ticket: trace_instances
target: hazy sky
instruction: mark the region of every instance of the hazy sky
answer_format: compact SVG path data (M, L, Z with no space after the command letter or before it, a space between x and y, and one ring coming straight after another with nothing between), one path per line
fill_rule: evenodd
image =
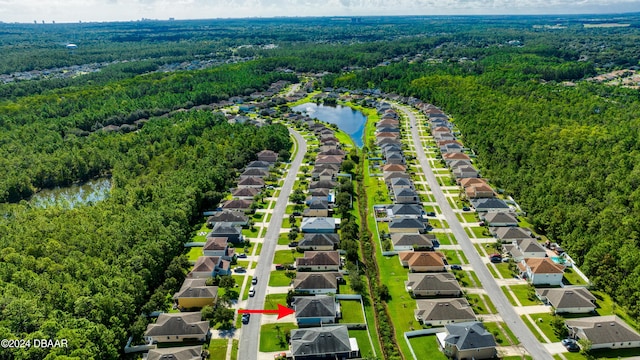
M60 22L134 20L143 18L158 19L167 19L171 17L179 19L246 17L301 16L406 15L489 14L560 14L629 12L640 11L640 0L0 0L0 21L11 22L55 21Z

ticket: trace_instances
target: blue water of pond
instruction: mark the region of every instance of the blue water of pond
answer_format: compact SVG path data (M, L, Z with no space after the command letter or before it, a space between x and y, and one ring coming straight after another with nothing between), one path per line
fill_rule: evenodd
M311 117L319 120L337 125L340 129L346 133L353 139L356 146L363 147L363 139L364 129L367 118L361 111L354 110L349 107L339 105L333 106L313 103L309 102L293 107L292 111L299 111L307 114Z

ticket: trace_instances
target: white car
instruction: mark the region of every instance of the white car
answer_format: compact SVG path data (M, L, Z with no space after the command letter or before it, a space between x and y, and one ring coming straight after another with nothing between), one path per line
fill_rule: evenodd
M249 296L251 297L255 296L255 287L253 286L252 285L249 291Z

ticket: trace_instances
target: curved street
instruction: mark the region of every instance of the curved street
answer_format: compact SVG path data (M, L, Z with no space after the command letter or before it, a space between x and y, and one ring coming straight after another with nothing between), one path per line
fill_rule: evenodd
M307 150L306 141L301 134L289 128L289 132L293 135L297 144L297 151L294 160L292 161L274 208L269 226L266 232L258 262L254 273L259 276L260 280L255 286L256 294L248 299L246 304L248 309L263 309L264 307L266 292L280 230L280 224L282 223L289 197L294 185L298 171L301 165ZM257 360L258 356L261 321L262 314L253 314L248 324L242 326L240 337L240 346L238 350L238 359L247 360Z
M412 138L415 146L417 158L422 168L430 188L440 208L461 248L466 256L491 300L495 305L501 317L517 337L532 357L537 360L552 360L553 358L547 350L535 337L524 323L508 300L487 268L480 257L451 207L438 183L425 154L418 130L417 120L411 110L404 106L395 105L410 119Z

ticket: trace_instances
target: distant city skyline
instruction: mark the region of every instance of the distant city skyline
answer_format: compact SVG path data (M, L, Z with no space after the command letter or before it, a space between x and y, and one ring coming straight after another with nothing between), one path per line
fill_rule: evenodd
M172 18L177 20L196 19L297 16L369 16L392 15L501 15L586 14L640 12L640 1L636 0L328 0L324 1L302 0L98 0L0 0L0 21L29 23L34 22L59 23L105 21L123 21L138 20L143 18L165 20Z

